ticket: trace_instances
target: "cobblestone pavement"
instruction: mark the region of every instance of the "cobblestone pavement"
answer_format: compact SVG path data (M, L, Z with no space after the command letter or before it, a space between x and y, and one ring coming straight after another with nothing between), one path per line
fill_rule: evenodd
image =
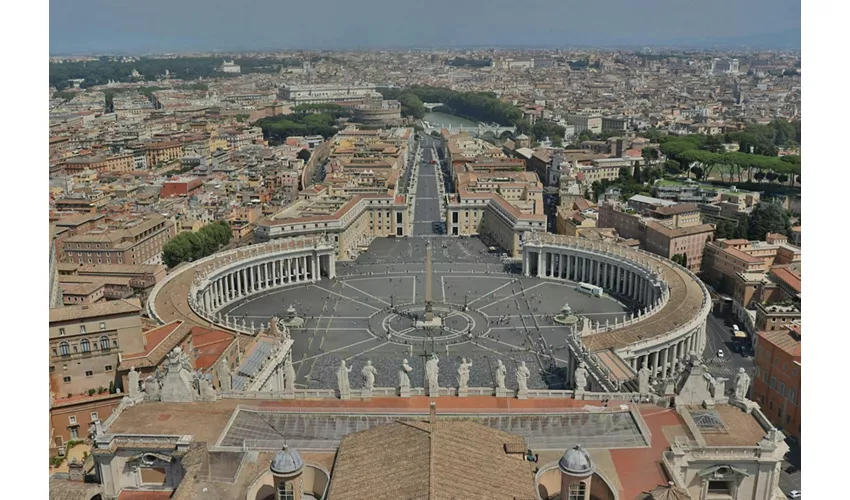
M505 272L498 258L490 254L480 240L435 237L433 292L436 311L445 315L444 328L432 330L414 329L402 313L409 308L413 314L420 314L424 304L424 237L375 239L369 251L354 262L338 265L338 278L269 292L235 304L222 312L234 317L244 317L248 322L265 323L274 315L282 316L290 303L305 321L304 328L292 329L294 362L298 375L297 387L336 388L335 370L342 358L354 366L350 379L353 387L359 387L361 369L366 360L372 360L378 371L377 386L396 387L398 368L405 357L414 369L410 379L414 387L420 387L425 376L422 368L423 356L435 351L440 358L440 384L449 387L457 386L457 365L462 357L471 358L473 365L469 386L493 386L492 368L499 357L508 368L507 387L516 388L515 371L517 361L526 361L532 374L529 388L563 388L564 374L558 370L566 364L562 356L568 330L551 319L567 301L574 312L604 324L628 313L626 307L610 297L596 298L577 292L571 284L524 277ZM468 304L469 312L458 311Z

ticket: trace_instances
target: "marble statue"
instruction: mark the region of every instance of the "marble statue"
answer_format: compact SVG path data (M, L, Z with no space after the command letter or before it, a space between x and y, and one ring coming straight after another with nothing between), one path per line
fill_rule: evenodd
M374 387L375 380L377 373L377 371L373 365L372 367L372 361L367 359L367 363L362 370L361 373L364 378L364 389L371 391Z
M467 389L470 376L470 369L472 365L466 358L462 358L461 363L458 369L458 384L459 388L463 389Z
M283 390L286 392L290 392L294 391L295 387L295 383L296 373L293 365L291 360L291 356L287 357L287 358L283 368Z
M410 382L409 373L413 370L408 363L408 359L404 359L400 370L399 371L399 385L401 389L406 390L410 388Z
M734 394L736 400L740 401L744 401L746 398L750 383L750 378L747 374L745 368L741 367L739 369L735 379L735 390Z
M638 371L638 376L639 394L648 394L650 391L650 385L649 380L651 375L651 371L648 367L646 358L644 359L641 367Z
M586 391L587 387L587 373L586 364L583 362L581 362L578 367L575 371L574 375L575 391L579 391L581 392Z
M496 376L496 380L497 388L501 390L505 390L505 381L507 373L507 368L499 358L497 361Z
M339 391L341 397L350 395L350 391L349 374L351 372L352 368L346 366L345 360L342 360L340 365L337 371L337 378Z
M531 376L530 370L528 368L525 361L521 361L516 373L516 378L519 389L519 392L527 392L528 388L527 385L528 380Z
M144 391L148 399L156 401L160 399L160 387L159 380L153 376L148 376L145 380L144 387Z
M135 370L135 366L131 366L131 369L128 374L128 393L130 397L136 397L139 393L139 380L140 374Z
M439 365L438 367L439 360L436 354L432 353L425 366L426 380L429 390L429 394L436 394L439 390L439 384L438 380L439 372Z

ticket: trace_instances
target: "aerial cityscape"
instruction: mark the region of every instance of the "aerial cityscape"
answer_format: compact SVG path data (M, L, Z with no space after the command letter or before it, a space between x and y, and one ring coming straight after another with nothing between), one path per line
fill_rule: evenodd
M560 47L542 34L523 43L440 43L382 29L347 50L339 37L279 50L269 33L245 50L218 50L188 30L168 49L143 44L133 31L111 51L96 38L73 43L52 18L49 75L49 280L50 498L87 500L240 499L776 500L801 497L801 59L798 28L780 27L745 37L732 29L710 36L674 31L640 40L623 32L619 49L594 42ZM223 46L246 47L244 39L224 38Z

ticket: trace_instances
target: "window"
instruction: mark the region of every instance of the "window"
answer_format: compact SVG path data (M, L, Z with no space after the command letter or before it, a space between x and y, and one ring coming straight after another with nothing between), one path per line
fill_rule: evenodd
M788 393L788 398L791 402L796 404L796 393L794 388L789 388Z
M774 376L770 378L770 382L769 384L771 388L775 388L776 386L776 377Z
M769 402L769 409L772 410L773 410L774 404L774 402L772 398Z
M102 331L104 331L106 328L105 322L100 322L99 325L99 329Z
M781 419L783 410L782 406L778 406L777 413L779 418Z
M57 356L58 354L57 349L54 348L52 351L53 352L53 356Z
M786 425L790 425L791 421L791 417L790 413L788 414L786 414Z
M90 419L93 421L99 420L98 413L96 412L91 412L90 415Z
M59 328L59 336L64 336L65 334L65 329L63 328Z
M59 345L59 349L61 357L62 356L69 356L70 354L70 348L68 343L63 341Z
M93 371L86 371L85 373L86 377L90 377L93 376Z
M278 485L278 491L280 500L294 500L294 487L292 481L281 481Z
M732 492L731 483L727 481L709 481L708 490L708 494L720 494L731 495Z
M69 430L70 439L73 440L77 440L79 437L78 432L78 428L76 427L71 427Z
M105 371L112 371L112 365L107 365L104 367Z
M49 368L49 372L52 373L55 371L55 366L50 366Z
M780 382L779 385L778 392L782 395L784 396L785 394L785 386L784 382Z
M85 325L80 325L80 333L83 334L87 333Z
M109 338L107 336L104 336L100 337L100 346L102 350L109 350L110 348Z
M580 483L571 484L569 487L568 500L584 500L586 495L586 486L584 482L578 482Z
M63 382L65 383L69 383L71 382L71 378L70 376L67 376L63 377Z
M80 344L80 348L83 353L86 353L90 351L90 343L88 339L82 339L81 343Z

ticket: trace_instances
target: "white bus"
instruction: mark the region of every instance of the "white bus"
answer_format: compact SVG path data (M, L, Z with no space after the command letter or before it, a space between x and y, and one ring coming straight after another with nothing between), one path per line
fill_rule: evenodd
M601 287L586 283L581 282L576 286L576 290L583 293L596 297L601 297L603 293L603 289Z

